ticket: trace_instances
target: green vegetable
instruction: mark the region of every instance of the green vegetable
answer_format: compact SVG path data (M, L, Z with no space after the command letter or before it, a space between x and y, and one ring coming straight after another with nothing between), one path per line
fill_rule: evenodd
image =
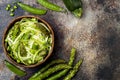
M71 52L70 59L68 64L71 66L72 66L75 58L76 49L74 48L72 48Z
M81 65L83 61L82 59L80 60L79 60L75 66L74 65L73 70L70 70L70 71L66 77L65 76L64 80L71 80L72 77L73 79L73 77L77 72L79 68L80 64Z
M82 1L80 0L63 0L64 3L68 10L72 12L73 15L79 18L80 17L81 17L83 12L82 7Z
M63 70L52 76L46 79L47 80L57 80L66 74L69 70L70 69L66 69L64 70Z
M10 9L11 12L14 12L14 9Z
M29 12L35 14L41 15L46 14L47 11L42 9L35 8L29 5L18 2L17 4L24 10Z
M10 8L6 7L5 10L8 11L9 11Z
M5 10L9 11L11 6L12 5L8 4L5 9Z
M14 15L13 11L11 14L10 12L10 16L14 16Z
M12 7L15 9L17 9L17 6L15 5Z
M5 60L5 64L8 69L14 73L19 76L25 76L26 74L26 72L20 69L14 65L9 62Z
M66 69L64 70L63 70L56 74L47 79L48 80L56 80L65 75L69 70L70 69ZM76 49L74 48L72 48L71 52L70 59L68 64L71 66L73 65L73 62L75 58Z
M35 78L39 76L40 75L42 75L40 74L49 68L49 67L55 64L64 63L65 63L65 61L61 59L57 59L55 60L54 60L49 63L44 67L41 69L31 77L30 76L29 80L35 80Z
M47 0L37 0L38 3L47 8L51 10L61 12L65 11L63 8L57 5L52 3Z
M10 10L10 16L14 16L14 12L16 8L17 10L17 6L15 4L11 5L9 3L5 9L8 11ZM15 6L14 7L14 5L15 5Z
M12 6L9 4L6 6L10 8Z
M12 28L9 30L5 40L5 44L8 46L6 46L10 56L19 63L26 64L24 65L29 65L37 63L43 60L48 54L51 48L52 44L51 32L50 31L46 25L43 26L43 23L39 22L38 21L36 18L24 18L14 24Z
M48 70L44 72L36 78L33 80L43 80L43 79L48 77L50 75L60 70L65 69L70 69L71 67L69 65L65 64L59 64L55 66L53 66L53 67L48 69Z

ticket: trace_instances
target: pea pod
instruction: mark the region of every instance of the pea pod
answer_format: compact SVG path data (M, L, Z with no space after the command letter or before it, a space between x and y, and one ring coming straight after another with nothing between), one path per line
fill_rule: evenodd
M64 63L65 63L65 61L61 59L57 59L55 60L54 60L47 64L46 66L41 69L31 77L30 76L29 80L36 80L33 78L35 78L40 75L42 75L40 74L49 68L49 67L55 64Z
M42 80L46 78L50 75L60 70L65 69L70 69L71 67L69 65L65 64L59 64L55 66L53 66L53 67L48 69L48 70L43 73L33 80Z
M46 14L47 11L43 9L35 8L29 5L21 3L21 2L16 3L24 10L29 12L35 14L41 15Z
M52 3L47 0L37 0L38 3L47 8L51 10L61 12L65 11L63 8L57 5Z
M82 59L80 60L79 60L75 66L74 66L72 70L70 70L70 71L66 77L65 76L64 80L71 80L72 77L73 79L73 77L77 72L79 68L80 64L81 65L83 61Z
M64 3L68 10L72 12L71 13L75 16L79 18L80 17L81 17L83 12L82 7L82 1L80 0L63 0Z
M56 80L65 75L69 70L70 69L66 69L59 72L59 73L54 75L47 79L48 80ZM70 56L70 59L68 65L72 66L73 64L73 62L75 58L76 49L74 48L72 48Z
M20 76L25 76L26 74L26 72L20 69L14 65L9 62L5 60L5 64L7 68L17 75Z

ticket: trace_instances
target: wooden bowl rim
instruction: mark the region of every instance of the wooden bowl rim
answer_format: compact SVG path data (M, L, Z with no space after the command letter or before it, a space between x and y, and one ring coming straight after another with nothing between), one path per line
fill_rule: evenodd
M52 28L48 23L49 22L47 22L41 18L37 16L29 15L23 15L25 16L20 16L12 20L7 26L4 31L2 40L2 44L4 52L4 53L11 62L16 65L23 67L30 68L35 67L42 64L43 63L50 57L53 51L54 45L54 32ZM7 33L12 26L13 24L14 26L14 23L21 20L23 18L35 18L39 20L39 21L44 23L49 29L51 31L52 37L52 47L50 51L46 57L45 57L43 61L36 63L38 64L28 65L20 64L18 63L9 56L7 51L5 47L5 39L7 35Z

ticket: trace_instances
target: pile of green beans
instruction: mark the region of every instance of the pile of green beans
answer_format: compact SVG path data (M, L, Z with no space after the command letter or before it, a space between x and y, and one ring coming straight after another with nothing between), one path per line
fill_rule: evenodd
M75 75L79 69L80 65L82 64L83 60L81 59L77 62L75 66L73 66L73 65L75 58L76 50L77 49L73 48L71 50L70 58L68 63L65 62L65 60L59 59L54 60L49 63L44 67L39 70L39 71L29 78L29 80L45 80L43 79L48 80L57 80L62 77L64 76L66 77L62 80L71 80ZM57 74L54 74L55 73Z

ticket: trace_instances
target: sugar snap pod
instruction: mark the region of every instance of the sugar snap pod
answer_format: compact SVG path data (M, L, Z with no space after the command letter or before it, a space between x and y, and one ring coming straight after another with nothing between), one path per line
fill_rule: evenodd
M51 10L60 12L64 12L65 10L65 9L57 5L52 3L53 2L49 2L48 0L37 0L38 3L43 6Z
M51 66L56 64L65 63L65 60L59 59L55 59L57 60L54 60L49 63L45 66L39 70L39 71L29 78L29 80L33 80L40 75L41 75L41 73L45 71Z
M20 69L11 63L6 60L5 59L5 64L8 69L14 73L19 76L25 76L26 74L26 72Z
M35 14L40 15L46 14L47 11L43 9L35 8L29 5L19 2L17 4L24 10L31 13Z

